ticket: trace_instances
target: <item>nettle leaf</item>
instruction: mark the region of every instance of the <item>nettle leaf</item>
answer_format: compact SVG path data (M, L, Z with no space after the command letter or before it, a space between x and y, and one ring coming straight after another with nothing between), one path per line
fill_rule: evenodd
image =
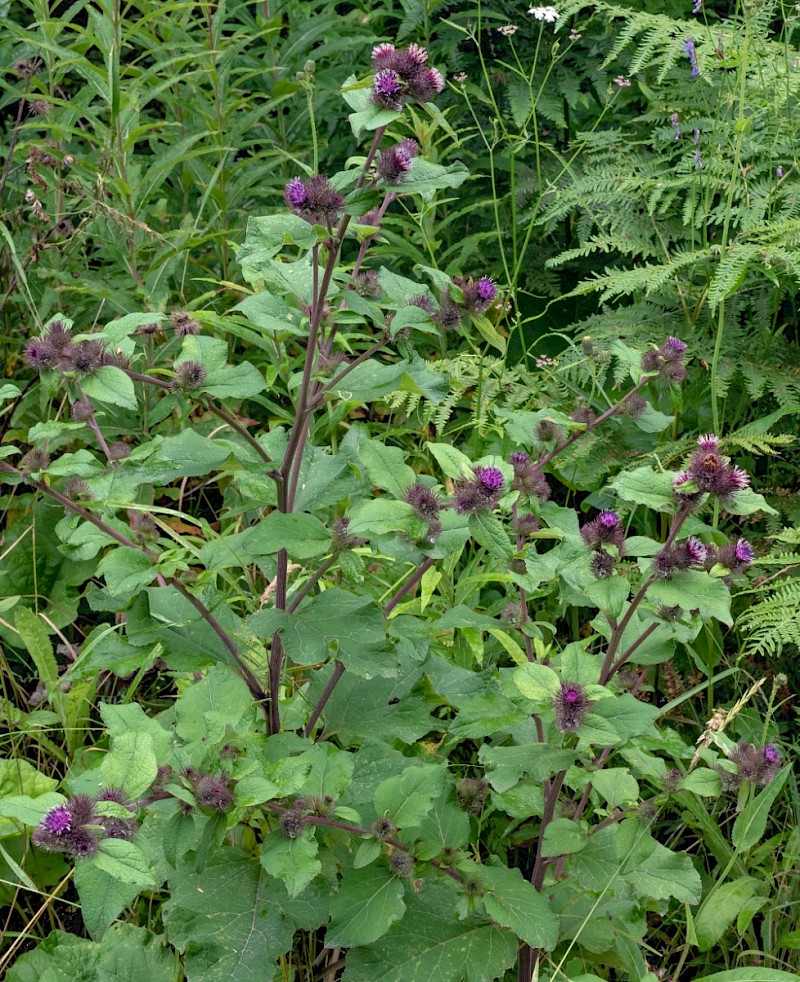
M138 884L119 878L103 869L92 859L76 863L74 871L74 881L81 906L81 915L87 931L92 939L100 940L108 928L125 908L136 898L141 889Z
M333 654L351 671L363 678L395 674L396 668L391 658L387 658L386 629L382 611L372 599L351 594L337 588L331 588L316 596L296 614L286 616L282 633L285 651L290 658L300 664L311 665L324 660L329 654ZM260 615L255 615L250 621L256 624Z
M478 759L487 769L487 778L494 789L501 793L510 789L524 776L529 776L539 781L545 780L560 770L568 768L576 761L576 750L557 750L545 745L527 744L516 746L492 746L485 744L479 748Z
M469 170L462 162L458 161L448 166L433 163L421 157L416 157L411 169L401 184L387 186L387 190L399 195L417 194L425 201L432 201L435 191L458 187L469 177Z
M331 903L331 921L326 934L326 945L330 947L350 947L370 944L385 934L391 926L401 919L406 909L403 897L405 891L402 879L393 875L384 866L373 865L360 869L351 869L345 873L337 893Z
M243 267L248 267L258 273L261 264L277 255L287 246L294 246L304 249L309 249L317 242L317 236L313 226L298 216L287 212L272 215L248 218L245 239L237 254L237 261ZM237 309L244 309L241 304Z
M550 702L561 690L561 680L555 671L547 666L537 663L530 663L518 667L513 673L513 681L523 695L535 702Z
M298 896L322 869L322 865L317 857L319 846L313 827L306 827L298 838L291 838L278 832L269 833L261 846L260 863L269 874L283 881L291 898Z
M401 923L388 932L377 943L349 951L343 982L409 982L416 979L426 982L482 982L499 977L516 962L518 943L512 932L489 924L483 919L474 917L459 921L455 916L456 894L445 883L428 881L421 893L408 893L406 914Z
M725 511L731 514L740 516L751 515L757 512L773 515L780 514L773 507L769 505L764 497L749 487L734 494L731 501L725 503Z
M104 757L100 767L100 776L104 787L122 788L131 801L143 796L157 776L158 767L153 738L149 733L139 732L129 732L120 734L112 738L111 749Z
M637 894L656 899L664 899L672 897L682 902L693 904L699 901L702 891L700 875L694 867L688 855L675 853L651 838L649 843L645 843L646 854L643 858L639 850L624 877Z
M639 784L626 768L606 768L591 775L592 784L610 808L637 802L639 797Z
M124 597L137 592L151 583L155 576L156 570L151 559L141 551L125 546L119 546L112 549L103 556L97 566L97 572L104 577L107 589L112 596Z
M543 844L543 855L550 857L576 853L584 849L589 841L588 834L585 828L570 819L564 818L555 818L546 826Z
M622 499L638 505L648 506L658 511L672 513L675 509L675 499L673 491L673 481L676 473L669 471L659 472L645 466L631 471L621 473L611 482L611 486Z
M677 571L670 579L657 579L648 590L647 597L651 603L669 607L677 605L686 610L699 610L700 616L705 619L715 619L729 626L733 623L730 608L731 600L729 590L721 579L710 576L703 570Z
M509 560L513 557L514 551L508 533L500 520L494 515L487 511L482 511L469 517L468 527L473 539L486 549L492 555L503 560Z
M405 489L415 482L415 474L412 468L405 463L406 453L400 448L387 446L377 440L370 440L361 443L358 452L371 483L389 492L397 499L402 499Z
M487 889L482 898L486 913L500 925L508 928L529 945L546 950L555 948L558 936L558 920L551 910L546 898L524 879L519 869L502 866L480 866L470 863L464 871L468 870L476 875Z
M426 446L436 460L444 474L454 480L465 478L470 479L474 477L474 471L472 463L463 453L449 444L427 442Z
M195 870L194 865L181 867L170 879L170 898L163 908L167 937L171 945L184 953L186 975L195 982L229 982L234 978L239 982L263 982L265 968L291 949L295 925L275 901L277 884L252 856L224 846L214 854L203 870ZM324 905L320 904L320 916L325 917Z
M143 889L157 885L149 864L143 852L135 843L115 838L108 838L101 841L98 852L86 863L92 863L98 868L120 882Z
M525 721L530 715L509 699L497 691L478 695L463 702L459 714L451 724L449 730L451 737L458 740L484 737L499 731L512 729Z
M406 768L401 775L393 776L378 785L373 799L376 812L380 815L388 815L400 829L419 826L432 807L434 799L442 794L446 786L446 771L443 766L436 764L424 764Z
M81 386L86 396L91 400L118 406L126 409L135 410L137 406L134 384L130 377L119 367L112 365L103 365L90 375L81 380Z
M200 741L212 745L221 739L228 728L235 729L243 719L253 715L252 698L244 681L235 673L224 665L216 665L205 677L182 693L175 706L176 732L181 739L187 742Z

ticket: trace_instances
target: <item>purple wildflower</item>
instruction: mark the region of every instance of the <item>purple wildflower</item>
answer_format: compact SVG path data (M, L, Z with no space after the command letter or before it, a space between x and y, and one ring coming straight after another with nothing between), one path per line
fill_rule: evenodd
M400 143L381 152L376 162L376 172L389 184L400 184L412 167L413 161L418 153L418 146L414 140L406 139Z
M783 167L779 166L776 169L776 176L778 179L782 179L784 175Z
M471 279L454 278L453 282L462 290L464 298L463 304L466 309L475 314L482 314L490 307L497 294L497 287L493 280L486 275L476 281Z
M328 178L322 175L314 175L303 182L298 178L293 179L286 187L284 196L287 206L291 211L311 224L329 227L337 221L345 203L343 195L332 186ZM301 196L301 188L305 195Z
M295 176L287 184L284 191L284 196L287 206L292 210L301 208L305 205L308 195L301 178Z
M458 307L448 299L442 302L440 309L434 317L434 321L438 324L445 333L452 333L462 326L462 314Z
M608 578L613 574L615 567L615 559L611 554L602 549L600 549L594 553L590 562L590 569L595 578L600 579Z
M475 467L475 473L479 483L483 490L490 494L494 494L502 490L504 480L502 472L499 469L491 467Z
M419 517L429 520L437 516L442 506L441 501L437 494L424 485L418 482L406 488L404 494L404 499Z
M513 522L513 527L516 534L522 537L526 537L540 530L541 526L538 518L531 513L524 513L517 516Z
M691 77L696 79L699 75L699 69L696 54L695 46L692 38L688 37L681 49L686 52L689 58L691 67Z
M694 162L698 170L703 168L702 158L700 150L698 149L695 154L694 158Z
M781 760L781 755L773 745L767 745L763 747L756 747L749 743L742 741L729 753L729 759L735 763L737 768L737 775L740 780L748 781L762 788L772 781L780 768Z
M674 337L670 337L657 349L649 349L642 357L641 367L644 372L657 372L660 379L669 382L680 382L685 378L687 373L683 360L687 347L685 343Z
M736 491L742 490L749 485L749 477L745 471L731 466L729 459L720 453L718 439L712 435L705 435L698 438L698 449L692 454L685 473L686 480L692 481L700 492L713 495L723 502L730 501Z
M516 452L511 455L510 460L514 469L514 475L511 487L512 490L517 490L529 497L534 497L544 502L549 499L551 491L546 479L534 462L533 463L525 452Z
M194 785L194 792L198 807L218 812L228 811L233 806L233 798L227 777L204 774L198 777Z
M696 127L693 132L693 142L695 146L699 143L700 135L700 130Z
M557 729L562 732L574 732L578 730L584 717L589 711L593 703L586 695L581 684L570 682L562 682L560 692L553 698L552 705L555 711L554 724Z
M703 543L697 537L693 536L687 539L682 545L688 562L693 565L701 565L706 561L707 551Z
M402 108L404 103L403 86L397 71L386 69L376 73L373 82L373 101L382 108L396 111Z
M406 49L398 49L393 44L383 43L373 49L372 60L375 76L373 82L373 100L385 109L400 110L408 98L422 103L430 101L444 88L444 78L438 70L427 66L427 51L415 42Z
M46 814L41 824L42 829L49 834L56 836L61 836L72 829L72 815L67 804L62 804L56 806Z
M735 574L743 571L747 566L751 564L754 558L752 547L746 539L741 538L735 542L730 542L717 550L715 558L717 563Z
M581 535L586 545L592 549L598 549L603 545L613 545L621 553L624 543L624 531L618 516L613 511L602 511L596 518L583 525L580 530Z
M679 140L681 133L679 122L679 114L676 112L671 115L670 120L673 128L674 134L674 140Z
M692 14L696 15L700 12L702 8L703 0L696 0L692 9Z

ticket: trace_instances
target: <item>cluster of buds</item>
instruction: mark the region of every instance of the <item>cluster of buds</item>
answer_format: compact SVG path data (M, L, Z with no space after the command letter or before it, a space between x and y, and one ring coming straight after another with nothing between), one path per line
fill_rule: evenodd
M654 555L652 565L652 572L658 577L668 579L677 571L681 571L706 564L709 551L697 537L692 536L680 543L663 549Z
M389 43L382 43L372 50L372 63L374 71L372 98L374 103L384 109L400 111L408 100L424 103L432 101L444 86L443 76L437 69L427 66L427 51L415 42L406 49L399 49Z
M407 487L404 493L404 499L412 508L417 516L427 523L426 541L434 542L442 532L442 524L438 517L442 507L442 502L437 494L421 483L418 482Z
M60 321L54 321L42 337L32 338L25 347L24 356L29 366L38 372L57 371L62 375L79 376L91 375L104 365L115 365L122 368L128 368L128 361L121 353L110 351L102 341L87 339L76 341L68 327Z
M338 221L345 203L344 196L331 184L329 179L322 175L315 175L304 181L298 177L291 179L284 189L284 201L291 212L313 225L322 225L329 229Z
M749 486L749 477L744 470L731 466L730 459L719 452L719 442L716 436L708 434L698 437L697 449L693 452L685 469L676 475L673 486L676 497L679 502L690 504L697 502L703 494L709 493L723 503L730 502L737 491L743 490Z
M434 317L435 321L445 333L451 333L459 329L462 324L464 312L476 315L483 315L494 302L497 296L497 286L489 276L483 276L477 279L453 277L453 282L463 296L463 300L459 301L453 298L449 289L444 290L440 297L440 308Z
M541 471L525 452L516 452L511 454L510 459L514 472L511 488L530 498L535 498L543 502L549 499L551 492L548 482Z
M624 556L624 531L619 517L615 512L608 510L600 511L598 516L581 527L580 532L585 544L593 551L590 567L593 574L596 578L601 579L611 576L614 571L616 559ZM616 557L606 548L612 546L616 553Z
M33 833L32 840L37 847L49 852L63 852L73 859L89 858L97 852L101 841L106 838L131 840L136 830L135 819L100 815L96 814L96 805L104 801L113 802L127 807L125 794L117 789L108 789L95 797L76 795L51 809Z
M687 372L684 362L684 357L687 347L686 343L674 337L669 337L659 348L649 350L643 355L641 365L642 371L647 373L656 372L660 380L677 383L684 380Z
M717 768L724 790L736 790L744 780L758 787L764 787L772 781L780 768L782 760L779 751L772 745L757 747L747 742L740 742L727 756L736 766L736 771L732 773L720 767Z
M412 168L413 160L418 156L418 144L412 139L406 139L384 150L378 155L375 165L376 172L387 184L394 185L402 183Z
M203 809L220 813L226 812L233 806L234 800L229 779L224 776L199 772L194 768L187 768L184 772L184 776L190 785L198 806Z
M458 514L475 514L480 511L495 509L504 490L504 479L501 471L493 467L474 467L474 478L470 480L460 480L455 483L452 502L453 507Z
M481 814L489 789L487 781L476 778L462 778L457 782L455 792L459 806L469 815L477 816Z
M574 682L562 682L559 693L552 699L552 706L554 710L554 725L560 732L576 732L594 703L587 696L582 685Z

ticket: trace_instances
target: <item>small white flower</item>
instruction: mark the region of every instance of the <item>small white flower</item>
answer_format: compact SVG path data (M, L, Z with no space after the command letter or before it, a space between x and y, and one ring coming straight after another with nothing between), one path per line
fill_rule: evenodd
M546 6L542 7L533 7L529 9L528 13L532 14L536 20L543 21L550 23L554 23L560 16L555 7L551 6Z

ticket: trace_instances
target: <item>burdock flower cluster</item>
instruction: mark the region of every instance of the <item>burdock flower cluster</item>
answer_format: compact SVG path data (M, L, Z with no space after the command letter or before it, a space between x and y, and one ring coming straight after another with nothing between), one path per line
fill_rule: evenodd
M498 468L478 466L474 468L474 478L460 480L455 483L452 501L454 510L459 514L475 514L481 511L495 509L504 490L504 480L502 472Z
M444 289L439 298L440 308L433 319L445 333L452 333L462 326L464 312L480 316L484 314L494 302L497 296L497 286L489 276L483 276L477 279L453 277L453 282L464 297L461 301L454 299L449 289Z
M383 43L373 48L372 61L374 72L372 98L374 103L384 109L400 111L408 100L424 103L432 101L444 86L444 78L438 70L427 65L427 51L418 44L412 44L406 49L399 49L389 43Z
M777 748L770 744L758 747L746 742L740 742L727 756L736 766L736 771L732 773L720 767L717 768L724 790L736 790L744 780L760 787L764 787L773 780L781 766L782 758Z
M551 492L548 482L541 471L525 452L516 452L511 454L510 461L514 469L514 473L511 488L530 498L535 498L543 502L549 499Z
M560 732L574 732L578 730L584 718L593 705L593 701L588 698L581 684L573 682L562 682L559 693L553 698L552 705L554 712L554 725Z
M749 486L749 477L744 470L731 466L730 459L719 452L719 441L715 435L705 435L698 438L697 448L693 453L685 469L676 475L673 486L677 499L687 504L691 504L699 500L703 494L708 493L723 503L730 502L737 491L741 491Z
M669 579L676 571L687 570L693 567L702 566L707 560L708 550L697 537L692 536L680 543L663 549L654 555L652 565L652 572L659 577Z
M109 789L95 797L77 795L51 809L33 833L32 840L35 845L45 851L66 853L72 859L88 858L96 853L102 840L108 838L131 840L136 830L136 820L95 814L98 802L109 801L122 805L127 805L124 793L115 789Z
M649 350L643 355L641 365L643 372L658 372L658 378L664 381L677 383L683 381L686 377L687 372L684 362L684 357L687 347L685 343L674 337L669 337L659 348Z
M442 502L437 494L421 483L418 482L407 487L404 493L404 499L412 508L417 516L427 523L427 529L426 540L433 543L442 532L442 524L438 517L442 507Z
M418 156L418 146L415 140L409 138L384 150L378 155L375 165L376 173L388 184L396 185L403 182L413 165L413 160Z
M580 531L585 544L594 552L589 566L594 576L599 579L611 576L614 571L616 559L624 556L624 531L619 517L615 512L608 510L602 510L597 517L582 526ZM612 547L615 552L609 552L608 547Z
M345 203L344 196L334 187L326 176L316 174L305 181L298 177L291 179L284 189L284 201L291 212L313 225L321 225L330 228L338 221Z
M115 365L122 368L128 368L128 361L121 353L112 351L100 340L84 339L76 342L70 329L62 321L53 321L43 336L30 339L25 348L24 356L29 366L38 372L57 371L62 375L79 376L91 375L104 365Z

